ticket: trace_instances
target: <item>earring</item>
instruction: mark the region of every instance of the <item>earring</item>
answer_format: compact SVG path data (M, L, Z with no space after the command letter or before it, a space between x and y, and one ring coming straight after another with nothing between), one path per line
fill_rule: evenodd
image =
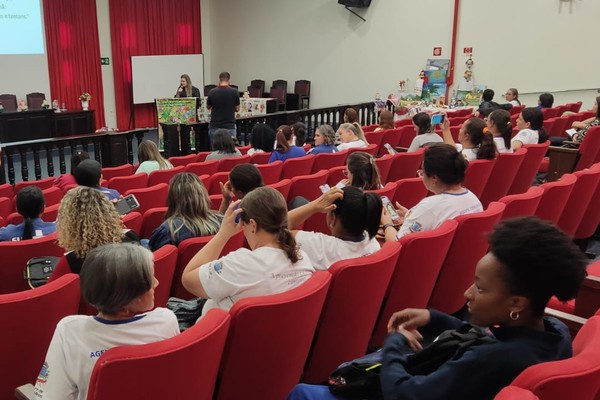
M511 311L509 315L510 319L514 321L518 320L520 316L518 312L512 311Z

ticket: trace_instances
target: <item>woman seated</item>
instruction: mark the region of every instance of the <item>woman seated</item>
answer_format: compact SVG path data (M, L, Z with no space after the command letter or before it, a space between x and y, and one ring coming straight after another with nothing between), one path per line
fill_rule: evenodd
M344 111L343 122L352 124L356 126L358 132L357 137L362 140L368 144L367 140L365 139L365 135L360 122L358 113L355 109L350 107Z
M313 215L317 213L326 213L326 219L331 235L299 230L291 231L300 247L309 257L315 269L320 270L328 269L332 264L340 260L365 256L380 250L380 245L375 238L378 229L382 208L381 198L376 193L365 193L357 187L347 186L341 189L335 187L323 194L320 198L289 212L288 217L290 226L294 227L299 225Z
M378 168L373 156L367 153L358 151L350 154L347 159L346 164L346 168L344 172L347 178L342 181L345 185L357 187L363 190L376 190L382 187Z
M139 242L139 236L134 232L128 229L124 229L122 221L115 207L104 194L94 188L84 187L77 187L67 192L62 200L58 211L57 228L59 245L68 251L59 261L49 280L54 280L67 273L80 273L83 264L89 252L96 247L109 243L130 242Z
M297 122L292 125L291 126L292 133L295 139L295 140L294 144L299 147L304 146L304 145L306 141L306 127L304 123L302 122Z
M220 214L224 214L234 198L237 200L243 199L246 194L259 187L263 186L262 176L260 170L253 164L238 164L229 172L229 180L225 183L220 183L221 192L223 197L219 210Z
M444 141L434 130L434 128L431 123L431 119L430 115L424 112L419 112L413 116L412 120L416 135L412 141L407 151L412 152L422 147L431 143L439 143Z
M47 353L45 361L36 383L36 392L43 399L86 399L90 379L94 366L101 354L107 350L118 346L143 344L155 342L175 336L180 333L176 317L171 311L164 308L154 308L154 291L160 282L154 277L154 266L152 253L143 247L131 244L107 244L90 251L82 268L79 281L83 298L98 309L98 316L74 315L65 317L58 323Z
M554 98L552 94L550 93L543 93L539 96L537 109L552 108L553 106Z
M72 174L75 168L85 159L89 159L89 155L86 151L78 150L73 153L71 157L71 166L70 168L71 174L62 174L55 179L53 185L56 186L64 192L67 187L73 185L77 185L76 181Z
M491 338L487 342L467 347L463 352L442 364L434 372L427 374L411 374L407 367L407 358L412 352L421 350L422 333L428 342L444 331L464 327L466 323L454 317L429 309L406 309L393 314L388 324L389 335L383 347L380 381L383 397L387 399L491 399L504 387L509 385L520 373L531 365L572 357L571 338L567 327L557 319L544 316L544 308L552 295L564 301L575 297L585 277L586 259L568 237L551 224L531 217L502 221L489 238L490 250L477 264L474 283L465 292L470 323L483 330ZM287 400L335 399L326 386L298 385Z
M442 124L444 143L455 146L457 149L467 161L478 159L495 159L497 151L493 136L486 126L486 123L482 119L473 117L464 122L461 126L459 131L458 138L459 144L455 143L450 130L449 122L446 119Z
M281 162L291 158L295 158L305 156L306 154L303 148L294 145L294 136L291 128L287 125L282 125L278 127L276 135L276 149L272 153L269 159L269 163L280 160Z
M516 124L519 131L511 141L512 149L517 150L525 144L535 144L542 143L548 140L548 136L543 127L543 115L540 109L529 107L523 109L516 120Z
M236 147L233 139L229 133L226 129L218 129L215 134L213 140L212 147L213 145L213 151L206 156L206 161L215 160L219 160L225 158L235 158L243 156L241 153Z
M248 150L247 154L251 155L255 153L269 153L273 151L275 140L275 132L268 124L258 123L253 128L251 132L251 136L250 141L251 148Z
M581 143L588 131L591 127L600 125L600 113L598 105L600 101L600 96L597 96L592 110L596 115L583 121L574 121L571 127L578 130L571 138L573 142Z
M510 103L513 107L517 107L522 105L518 97L519 94L517 89L515 88L509 88L505 94L505 98L508 103Z
M140 164L136 172L137 173L146 172L148 175L152 172L157 170L172 169L173 165L167 160L162 157L156 144L150 140L144 140L139 144L138 151L138 160Z
M392 112L388 110L382 110L379 115L379 126L373 131L376 132L383 130L392 129L395 127L394 124L394 120Z
M385 235L386 241L395 241L410 233L427 231L435 229L447 220L460 215L483 211L482 204L476 196L462 185L468 163L455 147L447 144L438 144L430 147L425 150L422 170L418 172L428 190L434 194L421 200L418 204L409 210L397 204L399 208L398 213L402 221L392 221L391 217L384 211L381 217L381 222ZM394 223L403 223L399 231L395 228Z
M336 137L335 132L330 125L325 124L319 126L315 131L315 146L306 153L316 155L322 153L334 153L339 152L335 144Z
M487 117L487 129L492 133L498 153L513 153L511 146L512 128L510 120L511 120L510 114L507 110L498 109L491 112Z
M4 227L0 228L0 242L5 241L17 241L38 238L55 232L56 228L54 222L45 222L40 218L45 208L45 200L42 192L40 188L36 186L26 186L17 193L16 200L16 205L17 211L23 218L23 222L16 225L10 224Z
M310 277L314 271L309 258L298 246L287 226L287 208L284 197L277 190L267 187L260 187L247 194L243 200L232 203L225 214L220 230L210 242L195 255L185 268L182 278L182 283L187 290L195 295L207 300L203 307L203 314L214 307L229 310L236 301L248 297L276 294L290 290L300 285ZM242 229L250 249L241 248L220 258L218 257L228 240Z
M196 174L183 172L176 175L170 180L167 202L168 207L164 221L159 227L155 229L150 238L149 245L150 249L154 251L167 244L177 245L184 240L189 238L213 235L219 230L222 215L210 209L210 200L206 189Z
M355 122L356 123L345 123L340 125L338 129L338 135L341 142L337 147L338 151L342 151L347 150L351 148L363 148L368 146L366 139L359 124Z

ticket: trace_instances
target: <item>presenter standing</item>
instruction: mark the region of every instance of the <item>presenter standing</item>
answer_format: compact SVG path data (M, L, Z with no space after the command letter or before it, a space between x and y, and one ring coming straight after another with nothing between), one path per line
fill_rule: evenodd
M181 155L186 155L191 153L190 140L190 136L191 126L186 124L181 124L179 133L181 145L181 152L179 152L177 143L179 139L175 134L168 135L168 139L174 139L173 141L169 140L167 141L170 142L168 156ZM191 97L200 98L200 92L198 88L192 85L191 78L186 73L180 76L180 85L174 97L179 98Z
M207 109L211 110L211 118L209 126L209 134L212 144L215 133L219 129L226 129L235 141L237 138L237 134L235 120L235 114L240 108L240 99L239 92L230 86L230 74L227 72L222 72L219 76L219 82L218 86L210 91L207 98Z

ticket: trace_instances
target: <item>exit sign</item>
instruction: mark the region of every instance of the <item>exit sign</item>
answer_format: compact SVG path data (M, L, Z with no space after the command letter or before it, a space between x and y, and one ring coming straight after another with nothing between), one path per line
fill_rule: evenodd
M473 52L473 48L471 47L465 47L463 50L463 54L468 55L472 54Z
M442 47L434 47L433 50L433 56L441 56L442 54Z
M110 65L110 62L109 57L102 57L101 60L101 65Z

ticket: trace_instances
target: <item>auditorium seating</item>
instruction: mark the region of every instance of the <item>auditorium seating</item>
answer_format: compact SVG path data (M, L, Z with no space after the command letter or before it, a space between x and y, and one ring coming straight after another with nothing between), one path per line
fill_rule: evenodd
M132 164L124 164L119 166L113 167L106 167L102 168L102 175L103 179L105 179L109 181L113 178L119 176L129 176L134 173L134 169Z
M141 227L139 233L139 237L142 238L149 239L153 231L161 225L164 220L165 215L167 211L167 207L165 206L163 207L159 207L148 209L143 215Z
M245 163L249 163L251 156L246 154L247 155L243 155L240 157L230 158L226 158L219 160L219 172L228 172L234 167L239 164Z
M421 148L413 152L407 153L398 153L394 155L394 160L387 179L389 181L397 181L406 178L414 178L418 169L419 169L423 159L424 149Z
M155 170L148 175L148 179L147 186L154 186L161 183L169 184L170 180L177 174L184 171L185 167L181 165L175 167L171 169Z
M296 176L309 175L311 174L312 168L314 162L315 156L311 155L306 155L301 157L291 158L284 161L281 174L281 179L291 179Z
M540 144L527 144L522 146L528 150L525 157L507 193L508 194L516 194L526 192L532 184L540 167L542 161L551 142L547 141Z
M281 176L282 172L283 162L278 160L274 162L266 164L257 164L256 166L259 170L262 176L263 182L266 185L274 184L278 182L282 179Z
M462 185L467 188L479 198L480 198L486 186L494 166L495 160L471 160L468 164L465 174L465 178Z
M573 174L578 178L558 221L557 226L567 234L573 237L578 228L600 181L600 169L578 171Z
M312 168L312 173L318 172L324 169L329 171L331 168L344 165L347 157L347 152L337 152L335 153L321 153L314 156L314 160Z
M395 182L397 186L392 202L395 208L397 203L404 207L409 209L416 205L420 201L428 195L428 191L423 182L422 178L418 177L413 178L406 178L398 180Z
M144 172L140 173L126 176L117 176L110 179L108 183L108 187L117 191L122 194L131 189L141 189L147 187L148 175Z
M540 187L544 189L541 200L535 212L535 215L542 220L547 220L556 225L575 185L577 178L574 174L565 174L559 180L542 184Z
M291 186L289 195L289 199L292 200L299 195L311 201L319 197L322 193L319 186L327 183L328 171L322 170L314 174L302 176L296 176L291 179Z
M543 194L543 187L535 186L523 193L505 196L497 201L506 204L506 207L502 216L502 219L509 219L524 216L534 215Z
M382 183L388 182L388 176L391 169L393 163L395 159L393 155L387 154L383 156L375 159L375 161L379 171L380 179Z
M191 162L185 166L184 172L189 172L195 174L199 176L205 174L212 175L218 172L219 164L219 160L209 160L211 161L195 162Z
M167 204L168 185L165 183L160 183L156 185L144 188L127 190L123 195L126 196L133 193L140 205L140 207L136 211L143 215L149 209L157 207L163 207Z
M181 156L177 156L169 157L168 160L174 167L180 166L184 166L184 167L191 163L195 162L197 155L195 154L188 154L190 155Z
M506 195L515 177L519 173L519 169L525 157L527 150L523 147L512 153L500 153L497 157L488 180L480 198L484 209L491 201L495 201Z
M166 307L170 294L170 288L171 288L177 263L178 253L177 247L169 244L166 244L153 253L154 263L154 275L160 284L154 289L154 301L155 307Z
M283 196L286 200L286 202L290 201L291 200L289 196L290 191L292 183L292 180L288 179L284 179L276 183L266 185L268 186L279 191Z
M131 230L136 233L140 232L143 220L141 212L133 211L128 213L122 217L122 223L126 228Z
M50 177L47 178L33 181L24 181L16 183L14 187L14 191L15 195L23 188L27 186L33 186L31 185L38 186L41 190L47 189L53 186L54 180L56 178Z
M271 152L258 152L252 154L249 163L256 164L264 164L268 163L269 160L271 155Z

